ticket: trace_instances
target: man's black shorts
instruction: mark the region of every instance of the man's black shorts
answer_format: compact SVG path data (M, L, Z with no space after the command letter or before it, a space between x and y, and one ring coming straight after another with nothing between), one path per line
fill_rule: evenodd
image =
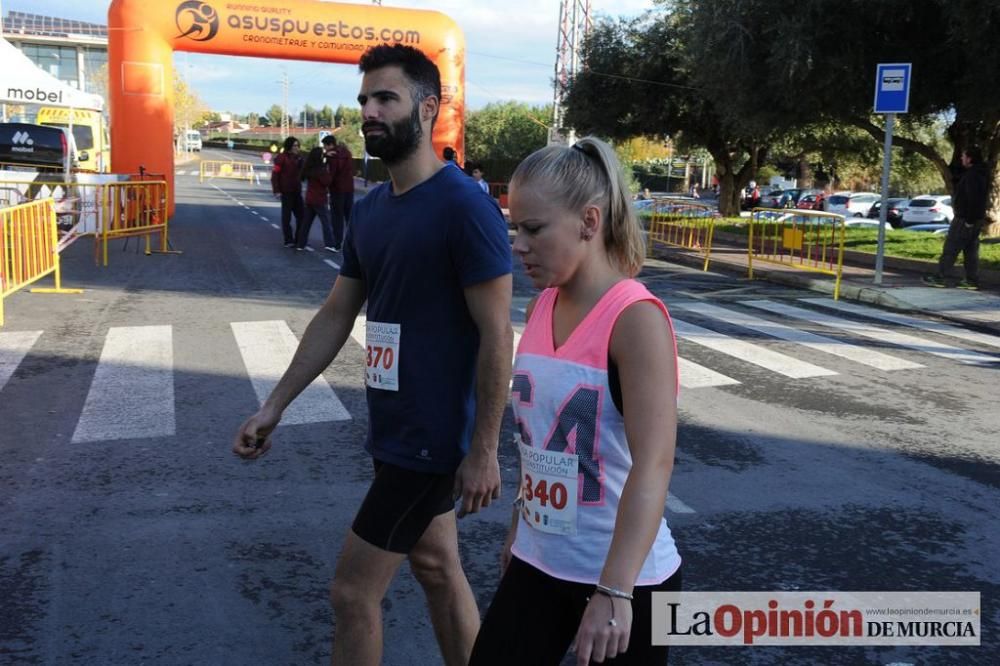
M355 518L352 528L357 535L367 542L383 550L407 555L419 540L432 520L438 516L454 509L453 491L455 474L435 474L412 471L376 460L375 465L375 478Z

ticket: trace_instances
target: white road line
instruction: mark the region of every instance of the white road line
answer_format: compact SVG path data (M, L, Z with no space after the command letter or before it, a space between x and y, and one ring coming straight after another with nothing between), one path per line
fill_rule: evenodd
M42 334L42 331L22 331L18 332L6 332L0 333L0 391L4 387L27 353Z
M314 248L307 246L305 249L309 252L315 252Z
M74 443L96 441L171 436L176 432L173 367L172 326L110 327L79 421L72 437Z
M340 270L340 265L339 265L332 260L328 259L324 259L323 262L329 265L336 270Z
M805 298L799 300L828 308L860 315L871 318L925 330L993 347L1000 348L1000 337L966 329L938 321L924 320L900 314L884 312L873 308L820 298Z
M270 226L271 226L275 229L280 229L279 225L273 223L272 222Z
M873 368L889 371L924 367L923 365L882 353L869 348L851 344L843 341L818 335L744 313L704 303L679 304L675 302L672 307L690 311L765 334L780 339L800 344L806 347L853 361Z
M680 377L681 388L693 389L727 385L736 385L740 382L715 371L678 356L678 362Z
M682 321L674 318L675 333L680 337L709 348L759 366L790 378L801 378L837 375L835 371L820 367L745 341Z
M666 504L666 508L673 513L686 514L693 514L697 512L682 501L676 496L672 494L668 494Z
M232 322L231 327L256 395L262 404L289 365L298 345L295 335L284 321L256 321L252 322ZM319 375L293 402L285 411L281 423L287 425L349 420L351 416L323 376Z
M1000 357L992 356L909 335L895 331L835 317L782 303L765 300L742 301L741 304L794 318L802 319L833 328L847 331L854 334L902 347L969 364L985 364L1000 363Z

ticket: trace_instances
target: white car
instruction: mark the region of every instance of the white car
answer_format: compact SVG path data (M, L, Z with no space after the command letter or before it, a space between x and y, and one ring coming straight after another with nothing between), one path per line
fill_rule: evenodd
M873 204L881 199L879 194L864 192L837 192L827 197L824 207L825 212L841 214L848 218L853 217L865 217Z
M937 223L924 224L912 225L904 228L905 231L922 232L938 235L946 235L949 229L949 224Z
M950 224L954 217L954 212L952 206L952 197L948 195L921 195L910 200L906 210L902 216L902 223L904 227L913 225L938 223L945 224Z

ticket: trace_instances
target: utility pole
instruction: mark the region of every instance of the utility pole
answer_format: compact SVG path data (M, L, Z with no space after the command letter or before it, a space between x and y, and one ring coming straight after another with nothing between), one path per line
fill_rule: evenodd
M282 138L287 138L290 134L288 110L289 82L287 72L285 72L281 81L283 88L283 107L281 123L281 130Z
M553 117L548 140L549 145L565 143L560 132L564 129L565 97L566 87L572 78L580 72L579 54L584 40L592 27L590 12L591 0L561 0L559 23L557 36L553 106ZM571 131L567 136L569 145L575 142L575 134Z

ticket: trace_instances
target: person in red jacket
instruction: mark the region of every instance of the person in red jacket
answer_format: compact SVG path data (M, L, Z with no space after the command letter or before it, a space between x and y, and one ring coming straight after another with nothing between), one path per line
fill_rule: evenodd
M319 217L322 228L325 249L332 252L339 251L339 242L335 240L327 203L329 190L333 177L327 165L327 159L322 148L316 147L311 150L306 159L302 172L302 180L306 182L305 213L302 223L298 228L296 243L296 250L304 250L307 244L310 229L314 218Z
M351 152L343 142L337 142L332 135L323 138L324 145L335 150L336 165L333 170L334 176L330 189L330 201L333 229L338 248L348 224L354 199L354 171L353 158Z
M301 188L301 181L302 159L300 153L300 142L292 136L285 138L283 151L275 157L271 176L272 190L275 196L281 199L281 223L285 247L295 247L296 234L291 225L291 218L294 213L296 223L296 227L300 226L303 218L303 204Z

